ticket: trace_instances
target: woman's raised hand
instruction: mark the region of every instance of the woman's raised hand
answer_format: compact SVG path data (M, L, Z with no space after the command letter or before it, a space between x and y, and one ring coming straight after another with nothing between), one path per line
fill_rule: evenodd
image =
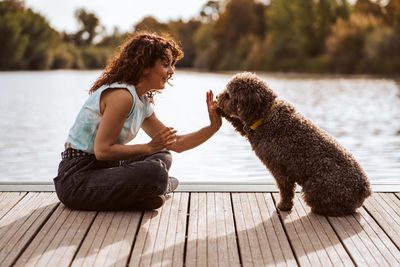
M153 153L157 152L175 143L177 138L177 134L176 136L177 131L171 127L167 127L158 133L157 133L148 144L150 146Z
M217 107L216 107L214 99L214 95L212 91L213 90L211 90L206 93L206 99L207 105L210 121L211 124L210 125L213 129L217 130L221 127L222 123L222 119L220 115L216 112Z

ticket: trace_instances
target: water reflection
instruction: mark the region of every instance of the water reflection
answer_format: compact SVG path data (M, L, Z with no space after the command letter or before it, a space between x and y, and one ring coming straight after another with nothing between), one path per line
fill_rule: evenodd
M263 75L265 79L280 98L292 103L296 109L332 135L351 152L364 168L371 180L400 180L400 82L390 79L327 77L321 76ZM49 181L54 177L67 132L86 97L89 87L99 74L98 71L53 71L49 72L0 72L3 96L0 100L0 180L26 180ZM185 181L271 181L272 178L258 159L245 139L233 130L234 129L225 121L219 132L206 143L196 149L175 155L171 174ZM207 124L208 120L205 101L205 92L212 88L215 94L221 92L232 75L177 71L173 87L169 87L156 100L156 114L166 125L175 127L182 134L195 130ZM146 142L150 139L141 132L133 142Z

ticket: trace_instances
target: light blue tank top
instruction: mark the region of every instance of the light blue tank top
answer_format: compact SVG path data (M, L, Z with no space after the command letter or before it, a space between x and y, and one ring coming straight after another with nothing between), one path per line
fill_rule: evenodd
M137 134L140 129L144 119L152 114L154 110L153 106L150 102L146 95L139 98L134 87L130 85L118 83L114 83L110 85L104 85L97 89L94 93L90 95L78 114L76 119L70 131L65 144L66 149L70 147L94 154L94 141L102 116L100 112L100 99L102 92L110 88L127 88L133 97L133 104L130 112L125 121L119 137L116 143L121 144L125 144L132 140Z

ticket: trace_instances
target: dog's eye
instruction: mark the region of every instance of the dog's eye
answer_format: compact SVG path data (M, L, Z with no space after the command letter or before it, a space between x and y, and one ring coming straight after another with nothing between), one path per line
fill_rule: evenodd
M230 99L230 95L228 94L226 94L226 98L229 99Z

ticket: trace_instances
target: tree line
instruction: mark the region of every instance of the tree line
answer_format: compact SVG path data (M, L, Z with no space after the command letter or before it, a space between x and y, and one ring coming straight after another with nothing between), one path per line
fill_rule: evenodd
M133 26L133 31L145 30L162 34L167 33L182 45L185 56L176 67L193 68L213 71L230 70L312 72L394 74L400 73L400 0L389 0L384 3L379 0L357 0L352 4L345 0L270 0L268 4L254 0L214 0L205 3L197 16L188 21L172 20L164 23L151 16L143 18L140 22ZM75 15L80 27L75 33L56 32L43 16L26 7L23 0L3 0L0 4L0 70L13 70L30 69L34 70L55 69L86 69L103 68L128 33L120 32L116 27L111 34L106 34L104 28L96 15L83 9L76 10Z

